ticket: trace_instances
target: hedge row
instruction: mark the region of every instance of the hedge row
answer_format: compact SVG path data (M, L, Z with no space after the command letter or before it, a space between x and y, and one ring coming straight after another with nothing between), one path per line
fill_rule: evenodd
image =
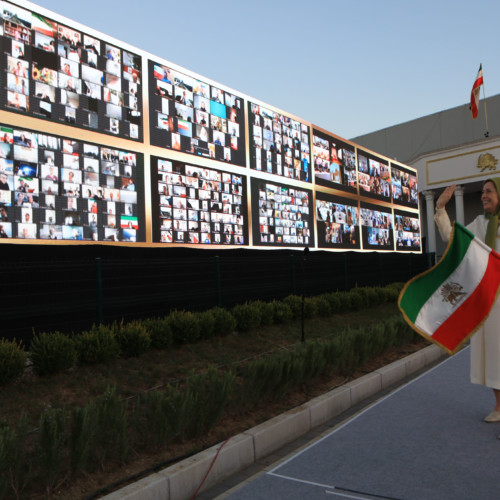
M284 324L300 317L303 309L305 318L327 317L337 313L357 310L397 300L402 284L397 283L382 287L359 287L346 292L334 292L306 298L292 295L281 301L275 300L269 302L253 301L238 305L229 311L219 307L201 312L175 310L165 317L150 318L140 321L93 326L90 330L70 336L60 332L41 333L34 336L27 354L22 344L4 339L0 341L0 386L17 379L23 374L28 355L36 373L42 377L66 370L78 364L87 365L111 362L119 357L137 357L151 348L165 349L173 345L192 343L215 336L224 336L236 331L245 333L262 326L274 324Z
M192 373L181 383L143 393L134 398L121 399L115 387L108 388L105 394L83 407L71 408L47 408L40 417L38 432L29 434L25 419L20 418L16 426L0 425L0 498L18 498L30 485L43 484L48 495L63 480L81 473L89 473L113 463L123 464L137 452L164 448L176 442L205 435L219 420L224 411L229 408L236 408L243 411L270 397L274 399L285 394L288 390L310 381L320 375L333 374L350 375L366 360L379 354L389 347L411 341L415 335L401 317L395 316L368 328L350 329L340 333L330 332L329 340L300 343L289 351L280 350L263 358L248 361L234 368L224 370L213 368L202 374Z

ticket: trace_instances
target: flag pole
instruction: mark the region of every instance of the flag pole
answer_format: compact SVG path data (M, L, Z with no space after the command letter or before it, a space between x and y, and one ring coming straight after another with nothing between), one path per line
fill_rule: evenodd
M482 86L483 90L483 98L485 113L485 119L486 131L484 135L486 139L487 138L489 137L489 131L487 114L486 99L485 94L484 77Z

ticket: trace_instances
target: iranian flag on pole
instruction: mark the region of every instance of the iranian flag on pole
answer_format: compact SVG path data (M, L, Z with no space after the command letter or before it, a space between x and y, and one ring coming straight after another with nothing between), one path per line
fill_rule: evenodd
M440 261L434 267L409 281L401 291L398 304L406 320L414 330L439 346L450 354L454 354L460 347L485 321L496 298L500 283L500 255L482 242L464 227L455 222L452 237L445 253Z
M478 108L480 88L483 84L483 79L482 64L480 64L480 67L472 88L471 95L471 99L470 108L472 112L473 120L478 116Z

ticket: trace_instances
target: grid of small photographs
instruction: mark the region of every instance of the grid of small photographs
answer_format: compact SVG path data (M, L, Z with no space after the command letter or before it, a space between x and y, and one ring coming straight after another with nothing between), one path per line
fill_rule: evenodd
M396 250L404 250L417 251L421 249L420 221L419 222L418 214L404 212L395 210L394 217L395 215L395 228Z
M345 191L356 192L357 188L356 166L355 151L354 147L348 144L314 130L313 141L313 155L315 182L320 185L328 187L334 187Z
M283 246L308 246L314 241L313 228L313 214L310 209L310 202L312 198L310 191L298 189L289 186L267 183L257 179L252 179L252 199L253 241L254 245Z
M142 156L132 152L117 150L102 146L3 126L0 130L0 238L13 238L55 240L123 241L132 242L145 240L144 223L143 196L139 200L136 180L142 178ZM140 156L141 166L136 165Z
M384 211L382 207L361 203L360 212L361 227L362 231L363 247L365 249L394 250L392 214L390 211Z
M151 144L198 155L242 166L245 166L245 136L243 99L221 89L162 65L149 61L150 75L150 116Z
M289 178L308 182L312 182L310 171L311 156L309 126L284 115L277 113L256 104L249 102L249 122L251 168L257 170Z
M5 72L1 87L3 107L10 111L16 111L131 139L142 140L141 57L103 41L5 1L0 1L0 34L2 38L2 54L0 58L0 66Z
M212 169L193 166L157 158L153 160L157 166L157 185L159 209L158 225L155 231L155 241L165 243L236 245L248 244L247 229L245 177Z
M416 173L394 165L394 164L391 165L392 187L392 192L393 202L396 203L412 207L418 207L418 186Z
M344 248L359 249L361 245L359 225L359 212L357 204L338 197L329 196L323 193L317 196L316 201L316 217L318 240L318 246L322 248Z
M360 188L360 194L364 194L381 200L390 201L391 197L391 179L389 166L379 159L366 153L358 151L358 180Z

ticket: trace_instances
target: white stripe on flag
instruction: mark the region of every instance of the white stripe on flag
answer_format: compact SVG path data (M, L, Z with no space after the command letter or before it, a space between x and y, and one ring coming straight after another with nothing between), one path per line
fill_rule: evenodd
M442 284L420 310L415 322L415 326L424 332L431 336L453 313L456 308L465 301L477 287L481 281L485 273L488 263L489 253L473 239L466 254L459 265L443 283L451 282L458 283L463 287L462 292L466 293L465 297L454 305L448 301L444 301L440 292Z

